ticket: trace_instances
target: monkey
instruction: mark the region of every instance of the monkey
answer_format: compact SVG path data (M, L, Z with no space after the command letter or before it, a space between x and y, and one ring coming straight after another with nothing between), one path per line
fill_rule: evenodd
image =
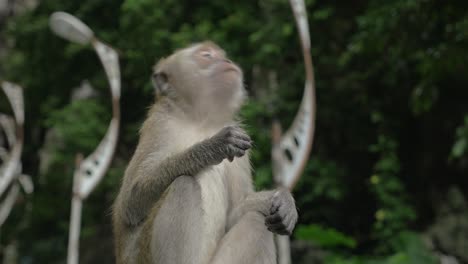
M205 41L177 50L169 57L161 59L155 66L151 77L157 97L141 127L139 140L135 151L125 171L119 192L114 202L112 215L117 264L147 263L170 264L228 264L277 263L273 234L291 235L298 218L295 201L287 188L254 192L249 154L253 142L243 128L237 114L246 98L246 93L243 83L243 73L239 66L230 60L223 49L213 42Z

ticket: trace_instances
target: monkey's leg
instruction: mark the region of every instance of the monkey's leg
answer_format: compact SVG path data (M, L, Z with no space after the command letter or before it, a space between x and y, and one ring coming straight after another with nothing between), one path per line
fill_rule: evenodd
M212 260L211 264L272 264L276 263L276 255L273 237L273 233L267 230L265 223L265 217L261 214L257 212L248 212L235 224L223 238Z
M152 234L141 234L147 237L146 243L149 243L149 252L141 252L144 254L148 254L151 261L150 263L167 264L201 264L202 254L202 240L200 232L204 227L202 222L201 191L200 187L193 177L187 176L180 176L170 186L157 213L156 217L151 221L152 229Z

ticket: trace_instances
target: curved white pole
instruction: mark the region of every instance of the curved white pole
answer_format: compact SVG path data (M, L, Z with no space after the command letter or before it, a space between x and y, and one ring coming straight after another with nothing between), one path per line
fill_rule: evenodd
M120 109L119 105L120 97L120 74L117 53L111 48L95 39L93 44L105 69L110 85L112 96L112 102L113 116L107 131L104 137L99 144L95 151L78 164L74 173L74 180L71 213L70 229L68 249L68 264L77 264L79 257L79 238L81 222L81 213L83 200L87 198L90 193L103 178L111 162L117 143L120 118Z
M304 90L302 100L298 111L290 128L281 136L281 126L277 122L273 124L273 148L272 152L273 166L273 174L275 181L278 185L286 187L292 190L302 173L307 163L312 146L314 133L316 104L315 95L315 84L312 60L310 53L310 36L306 8L303 0L289 0L291 5L299 32L304 60L306 77ZM278 264L291 264L290 242L288 236L275 236L278 253Z
M22 168L20 160L22 151L24 137L23 135L24 111L23 90L19 85L4 81L0 81L3 90L7 96L9 102L13 110L14 115L14 119L4 114L0 114L0 125L5 132L7 141L11 151L8 153L6 149L2 148L0 156L3 162L2 166L0 168L0 194L1 196L10 185L11 187L4 199L0 204L0 225L1 227L9 215L19 194L21 185L27 194L33 192L33 186L32 181L28 175L21 175ZM16 179L20 181L12 183Z
M15 124L16 128L15 133L15 139L13 144L12 149L8 156L7 160L4 162L0 168L1 173L0 176L0 195L3 193L13 180L19 174L16 174L17 168L20 163L20 161L23 145L23 134L24 112L23 93L21 87L15 84L9 82L3 81L1 84L3 90L7 96L13 110L15 118ZM7 137L11 137L8 139L12 141L11 132L6 132Z
M302 100L298 111L291 126L282 136L280 130L279 125L274 125L274 132L276 140L273 147L274 178L277 183L290 189L294 187L300 176L308 160L312 145L314 132L315 112L316 105L315 100L315 84L312 60L310 53L310 39L305 5L303 0L290 0L300 35L301 42L304 59L306 77L304 90Z
M70 264L77 264L79 259L79 239L81 220L81 213L83 200L87 198L91 192L102 179L110 164L117 144L119 126L120 122L120 90L121 86L119 65L117 52L109 46L99 41L90 28L77 18L65 12L57 12L51 15L50 24L51 29L58 35L68 40L82 44L92 44L102 63L109 83L112 97L112 111L113 115L106 133L96 149L87 157L82 160L79 158L74 172L73 191L72 201L67 263Z

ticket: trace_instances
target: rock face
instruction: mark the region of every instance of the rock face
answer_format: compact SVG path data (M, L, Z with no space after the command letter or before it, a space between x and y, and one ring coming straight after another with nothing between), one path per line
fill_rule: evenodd
M429 236L433 245L436 250L455 257L463 263L468 263L468 204L462 192L457 187L452 187L448 192L445 200L438 206L437 215L435 222L428 231Z

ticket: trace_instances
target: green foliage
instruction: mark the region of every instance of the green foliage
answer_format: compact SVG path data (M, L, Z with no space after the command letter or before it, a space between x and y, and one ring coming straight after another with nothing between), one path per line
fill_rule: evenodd
M438 263L436 259L423 243L421 239L414 233L404 232L397 235L395 241L394 239L396 253L385 257L347 257L336 255L329 256L324 263L329 264L411 264L432 264Z
M336 162L329 160L322 160L318 158L312 158L307 165L303 176L299 181L296 188L297 192L301 194L301 199L296 201L298 208L314 208L314 210L305 210L300 212L301 220L302 218L306 224L313 219L319 219L327 223L333 222L333 219L336 219L338 213L332 208L336 208L348 194L346 186L344 184L345 171Z
M457 1L414 0L322 1L306 0L311 36L311 48L316 74L317 113L316 132L311 157L294 192L300 215L300 225L293 239L313 241L328 251L327 263L434 263L429 253L409 230L422 231L433 221L434 204L451 184L465 191L468 187L465 169L468 134L467 74L468 56L468 3ZM304 84L303 60L295 23L287 0L251 1L84 0L80 1L40 0L38 7L11 19L1 31L11 48L0 66L2 77L25 86L26 124L26 142L22 160L24 171L33 176L36 190L31 200L31 211L23 220L26 224L15 226L15 219L22 219L24 210L16 208L2 230L1 245L18 236L22 263L63 263L66 252L72 175L76 153L88 154L104 134L110 119L108 85L101 65L92 48L70 43L53 35L48 26L48 17L53 11L62 10L72 13L88 24L99 38L119 50L122 75L122 122L116 155L109 171L103 181L87 200L83 209L82 249L83 263L114 263L113 259L101 254L112 250L109 212L125 167L135 148L139 127L154 96L149 79L152 65L160 58L192 42L208 39L215 41L243 68L246 86L250 96L240 115L255 144L251 154L257 189L272 188L271 147L271 123L278 119L284 129L290 125L299 106ZM96 98L74 102L70 100L71 89L87 79L97 91ZM38 152L51 154L47 167ZM4 99L0 104L2 111L11 111Z
M303 240L313 241L318 245L325 248L330 248L337 247L341 246L349 248L355 248L357 244L354 239L343 234L334 229L329 228L325 228L319 225L313 224L306 226L298 226L296 229L296 238Z
M58 135L63 141L63 148L60 152L67 153L80 152L84 154L88 154L95 149L101 138L103 137L110 119L110 113L103 105L98 102L90 100L82 100L78 101L74 101L60 110L52 112L45 122L45 127L52 127L57 130Z
M380 153L382 157L375 163L374 175L370 177L371 189L375 194L377 199L377 210L375 214L375 219L374 226L375 234L382 242L390 239L406 228L410 220L414 220L415 216L414 212L405 199L405 191L402 183L398 176L400 169L400 163L396 154L397 146L396 142L382 135L378 138L378 142L370 147L370 151L376 153Z
M464 118L464 123L456 129L456 140L452 147L452 149L450 155L450 159L456 159L460 158L465 155L468 151L468 145L467 147L468 139L468 116L467 114Z

